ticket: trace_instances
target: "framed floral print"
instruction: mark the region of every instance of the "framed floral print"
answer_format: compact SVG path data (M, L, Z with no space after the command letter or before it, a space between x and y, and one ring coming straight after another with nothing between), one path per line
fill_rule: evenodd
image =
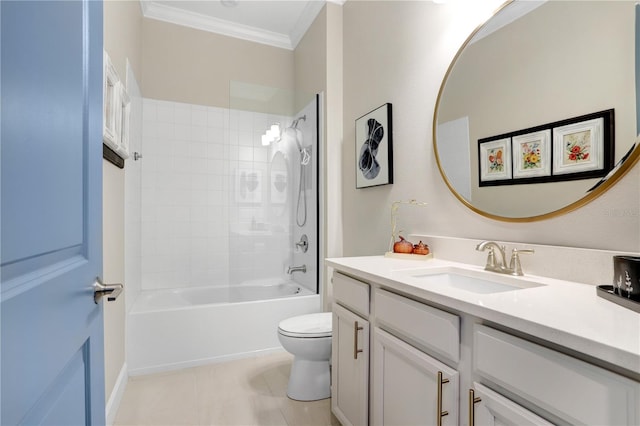
M551 130L547 129L531 133L515 136L512 138L513 160L513 179L547 176L551 176Z
M511 138L504 138L500 139L494 140L479 139L479 174L480 186L487 186L494 182L500 184L499 181L510 180L512 176L511 161Z
M553 142L554 158L553 175L571 174L581 172L600 170L604 170L605 158L604 117L599 117L553 128Z

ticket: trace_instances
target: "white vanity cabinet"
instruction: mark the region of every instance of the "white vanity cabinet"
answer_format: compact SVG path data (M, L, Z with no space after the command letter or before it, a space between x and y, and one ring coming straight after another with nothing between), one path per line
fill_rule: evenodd
M522 320L515 314L496 318L482 303L459 302L452 298L438 298L406 283L393 280L393 273L375 275L363 269L362 277L350 267L348 277L336 271L334 275L334 325L332 387L332 410L343 425L458 425L463 426L580 424L593 425L640 426L640 383L637 370L630 367L611 369L611 362L586 349L580 354L553 335L563 332L555 328L547 329ZM527 295L524 291L517 296L524 300Z
M371 285L336 272L333 276L334 304L333 309L332 382L332 411L344 426L349 425L458 425L459 375L456 369L438 360L435 356L455 366L459 359L460 345L459 317L376 287L372 303L370 295ZM372 337L369 331L374 320L376 325L372 330ZM373 353L369 353L370 341Z
M332 338L332 411L343 426L363 426L368 424L369 378L369 311L369 285L336 272L333 276L334 292Z
M473 388L469 392L467 401L469 413L468 422L468 426L492 426L507 425L530 426L552 426L553 424L540 417L488 388L478 383L474 383Z
M390 334L378 328L374 328L373 343L371 401L372 425L458 425L458 410L459 376L458 372Z

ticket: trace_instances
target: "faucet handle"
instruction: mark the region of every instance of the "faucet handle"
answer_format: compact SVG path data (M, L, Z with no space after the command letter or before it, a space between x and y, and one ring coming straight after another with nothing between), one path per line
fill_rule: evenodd
M511 270L511 274L521 276L523 275L519 254L531 254L535 253L534 249L519 249L513 248L512 251L509 268Z
M485 268L487 270L492 270L496 268L495 257L495 252L493 247L490 247L488 253Z
M306 253L307 252L309 247L308 238L306 234L303 234L298 242L295 243L295 246L304 253Z

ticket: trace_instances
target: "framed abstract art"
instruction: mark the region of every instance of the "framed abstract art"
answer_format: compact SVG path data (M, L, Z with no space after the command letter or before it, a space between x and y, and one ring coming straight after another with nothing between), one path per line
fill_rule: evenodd
M393 183L392 125L392 104L387 103L356 119L355 124L355 131L356 141L355 145L356 163L356 188L365 188Z

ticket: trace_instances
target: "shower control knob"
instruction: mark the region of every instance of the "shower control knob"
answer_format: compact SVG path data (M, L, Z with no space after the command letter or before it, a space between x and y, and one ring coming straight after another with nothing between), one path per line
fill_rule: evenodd
M304 253L306 253L308 249L308 238L306 234L303 234L301 237L299 242L295 243L296 247Z

